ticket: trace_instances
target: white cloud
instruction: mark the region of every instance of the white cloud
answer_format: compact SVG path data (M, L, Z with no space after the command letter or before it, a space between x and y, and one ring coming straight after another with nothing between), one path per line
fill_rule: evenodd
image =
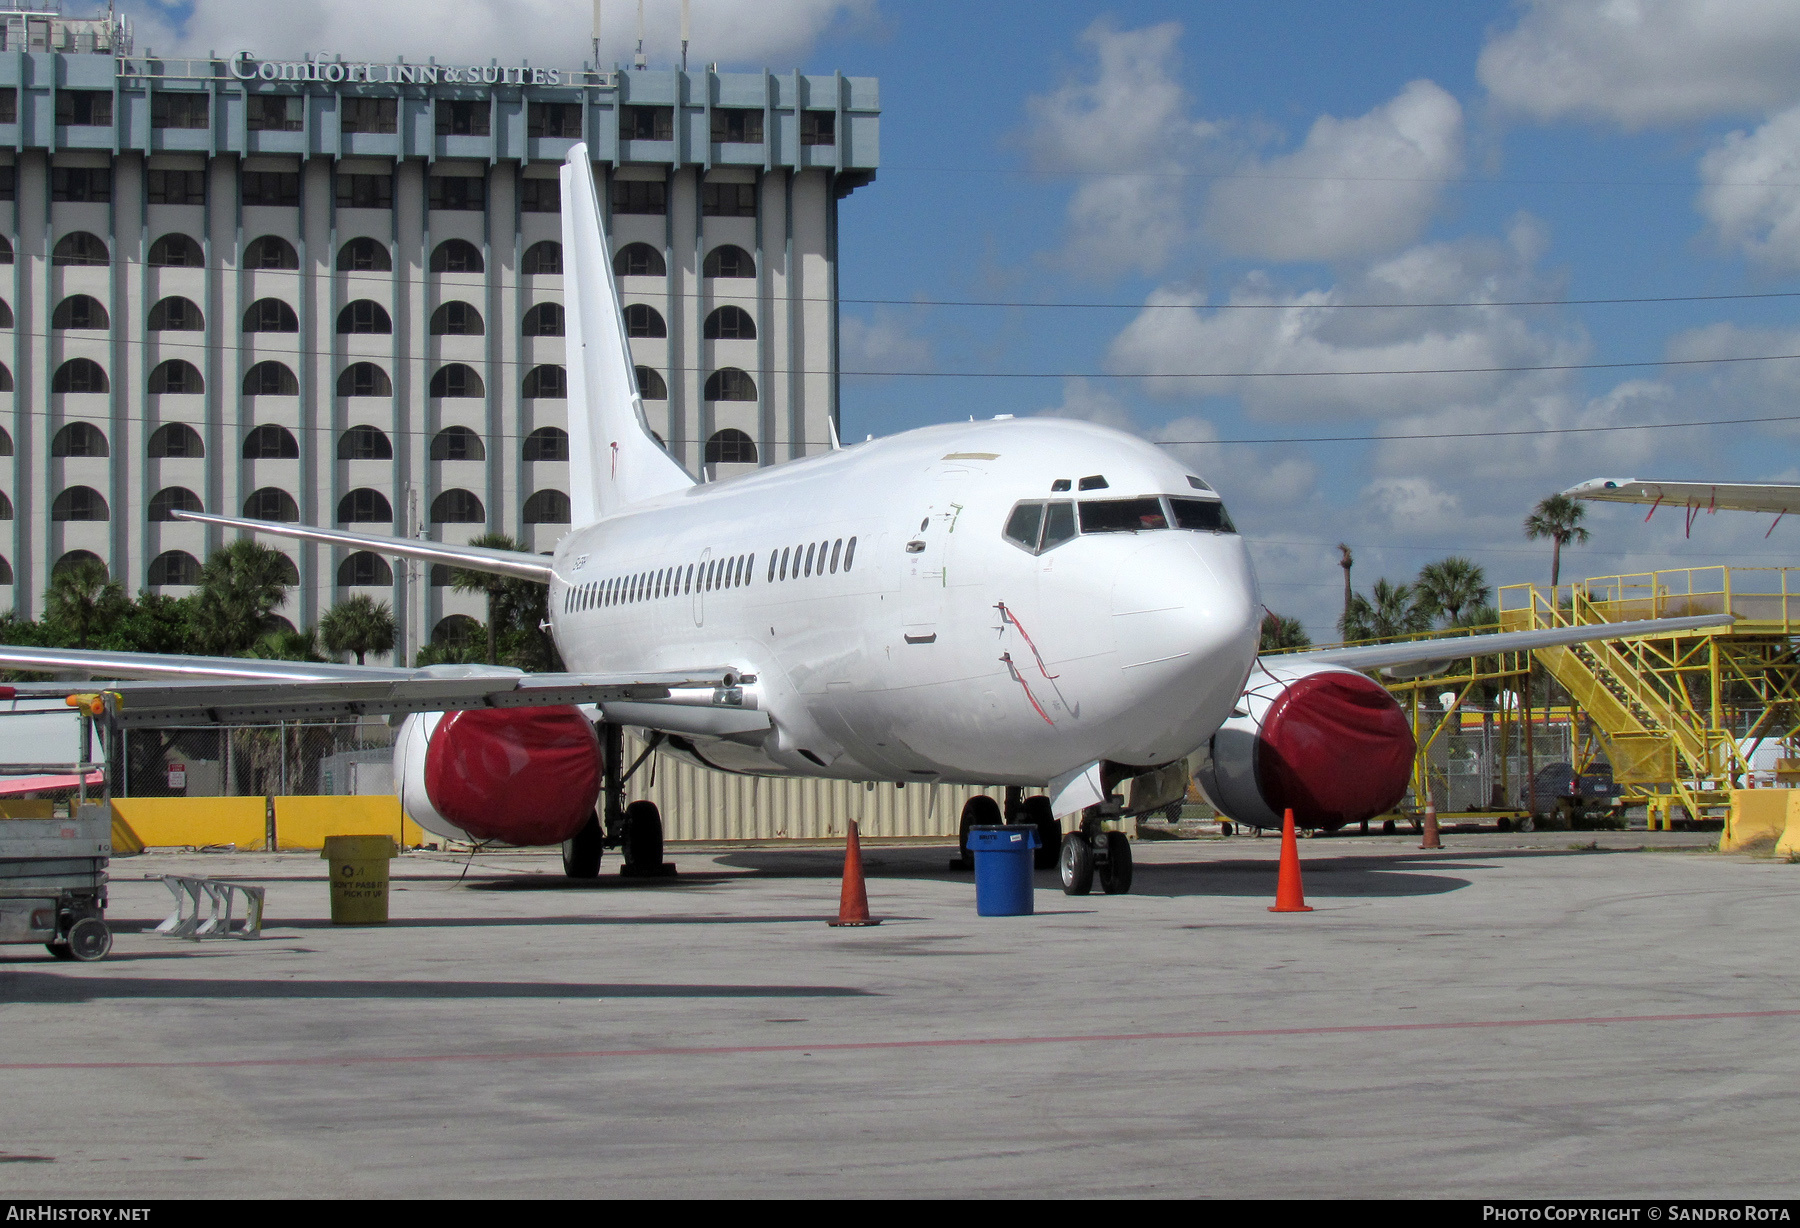
M1436 210L1445 182L1461 173L1463 144L1462 110L1456 99L1433 82L1413 81L1395 98L1360 117L1344 119L1324 115L1316 120L1301 147L1290 154L1248 163L1212 190L1205 222L1207 232L1232 252L1280 261L1337 260L1389 252L1417 238Z
M321 0L305 5L275 0L196 0L184 18L177 6L140 0L126 5L138 27L137 47L192 54L249 50L266 57L296 57L306 53L342 53L348 58L437 57L441 62L486 64L493 56L510 63L526 58L545 67L576 67L591 57L591 6L562 0L442 0L428 5L414 0ZM729 0L693 0L690 62L698 66L712 60L747 66L786 66L805 56L815 39L838 22L872 16L875 0L768 0L752 5ZM661 0L646 6L646 50L653 64L668 65L679 58L679 4ZM611 0L603 10L602 61L629 63L635 43L635 6Z
M1136 432L1138 429L1131 413L1120 398L1086 378L1076 377L1064 381L1063 400L1061 405L1041 411L1041 416L1083 420L1124 431Z
M1440 489L1431 478L1423 476L1379 478L1365 486L1361 496L1372 513L1395 525L1411 527L1421 524L1441 523L1459 514L1461 510L1456 497Z
M1541 121L1565 118L1608 120L1629 128L1764 111L1792 102L1800 92L1800 6L1789 0L1527 0L1519 25L1490 37L1480 56L1477 75L1500 105Z
M1233 290L1225 307L1209 310L1192 296L1164 289L1151 295L1145 310L1114 339L1107 360L1112 371L1177 375L1193 372L1230 373L1224 378L1174 378L1145 381L1147 393L1166 398L1235 394L1255 417L1291 420L1354 416L1390 418L1433 411L1447 405L1491 402L1505 390L1557 385L1561 375L1491 370L1577 362L1586 352L1586 338L1569 327L1554 327L1528 309L1497 306L1337 308L1344 303L1472 303L1553 297L1552 283L1533 268L1543 237L1531 219L1519 219L1505 242L1478 238L1422 245L1372 265L1332 289L1288 292L1256 273ZM1323 375L1304 377L1273 373L1448 370L1470 373L1437 375Z
M1077 271L1104 277L1130 270L1155 273L1189 234L1184 204L1186 164L1195 148L1215 132L1213 125L1186 116L1187 97L1178 80L1180 25L1173 22L1122 32L1103 18L1084 31L1081 41L1091 49L1096 63L1093 76L1028 99L1027 145L1035 166L1046 171L1075 173L1082 176L1069 204L1066 259Z
M1749 259L1774 270L1789 271L1800 268L1800 106L1779 113L1752 132L1738 131L1728 134L1700 160L1703 186L1696 204L1724 243L1742 250Z
M839 323L840 369L847 373L898 373L931 369L932 348L928 340L910 332L905 323L888 308L878 307L872 320L849 314L841 315Z

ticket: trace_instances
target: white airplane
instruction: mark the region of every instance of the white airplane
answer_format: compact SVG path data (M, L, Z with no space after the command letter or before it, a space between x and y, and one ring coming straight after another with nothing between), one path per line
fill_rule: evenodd
M1701 617L1311 652L1258 661L1261 604L1247 551L1213 486L1144 440L1085 422L1013 418L934 426L770 467L730 481L699 485L660 445L644 419L586 148L577 145L562 170L573 526L549 557L197 513L185 517L227 527L540 580L549 585L550 628L569 672L532 675L489 667L386 668L0 647L0 666L31 670L80 669L119 679L90 700L119 726L348 713L403 716L394 754L403 807L423 828L451 839L562 846L571 876L598 874L602 847L622 848L627 874L661 870L662 819L650 802L624 803L623 728L640 730L652 749L725 772L1008 787L1008 818L1036 824L1069 892L1130 890L1130 844L1109 822L1166 806L1186 793L1189 755L1202 752L1201 785L1226 815L1254 826L1278 825L1289 807L1302 825L1332 827L1385 812L1405 791L1415 745L1404 714L1383 688L1358 671L1600 638L1674 632L1727 620ZM964 827L1003 816L984 796L964 811Z
M1800 485L1770 483L1754 484L1595 478L1561 492L1567 497L1589 501L1644 504L1652 505L1646 521L1662 506L1678 509L1685 518L1688 532L1699 514L1727 510L1769 513L1776 517L1765 536L1770 534L1787 513L1800 510Z

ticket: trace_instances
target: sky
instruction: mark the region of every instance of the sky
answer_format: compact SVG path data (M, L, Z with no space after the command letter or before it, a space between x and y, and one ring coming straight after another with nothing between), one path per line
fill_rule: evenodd
M1359 591L1454 553L1475 559L1494 586L1549 580L1549 544L1524 540L1521 524L1539 499L1591 476L1800 482L1800 357L1800 302L1800 6L1789 0L1511 0L1434 3L941 3L931 0L693 0L691 62L879 77L883 110L880 176L840 206L844 437L854 439L970 416L1053 414L1093 419L1162 443L1216 485L1252 547L1266 604L1329 642L1343 597L1336 543L1351 545ZM266 0L131 1L140 49L485 60L575 66L588 57L590 5L530 0L324 0L306 7ZM1589 542L1565 551L1563 579L1718 565L1777 567L1792 562L1800 523L1726 512L1686 525L1678 512L1588 505ZM677 58L678 0L648 0L646 50L653 68ZM603 0L602 62L629 61L636 4Z

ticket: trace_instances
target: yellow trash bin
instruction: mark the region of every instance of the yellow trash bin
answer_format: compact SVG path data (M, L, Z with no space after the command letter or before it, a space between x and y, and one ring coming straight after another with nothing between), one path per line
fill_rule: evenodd
M393 838L386 835L326 836L321 856L329 865L331 919L334 924L355 925L382 924L388 922L389 861L397 852Z

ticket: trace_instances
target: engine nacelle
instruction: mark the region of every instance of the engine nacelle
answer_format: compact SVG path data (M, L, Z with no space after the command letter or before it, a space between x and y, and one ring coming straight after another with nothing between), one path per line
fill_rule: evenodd
M529 707L416 714L406 718L394 745L394 776L406 814L427 831L456 840L530 846L559 844L575 835L592 815L601 788L602 754L594 727L576 707Z
M1196 780L1213 805L1229 819L1258 827L1280 827L1284 809L1293 809L1297 826L1329 830L1387 812L1400 801L1409 783L1416 743L1403 709L1383 687L1356 671L1329 665L1284 665L1259 661L1233 714L1201 753Z

